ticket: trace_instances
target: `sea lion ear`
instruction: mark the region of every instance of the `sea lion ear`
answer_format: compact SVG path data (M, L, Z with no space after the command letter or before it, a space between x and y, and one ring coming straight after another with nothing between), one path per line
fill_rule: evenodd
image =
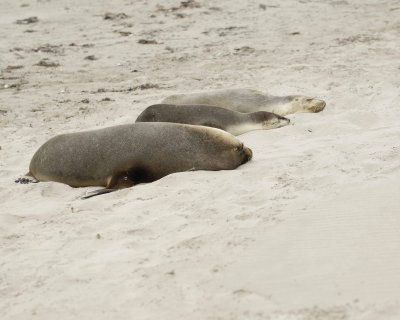
M239 151L243 150L244 146L244 145L242 142L240 145L234 148L234 151Z

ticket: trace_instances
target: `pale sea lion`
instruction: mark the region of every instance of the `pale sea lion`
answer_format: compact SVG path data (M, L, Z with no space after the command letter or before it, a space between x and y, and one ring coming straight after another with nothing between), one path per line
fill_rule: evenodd
M54 181L64 183L73 187L102 186L106 188L95 192L95 195L133 186L139 183L154 181L172 173L193 170L225 170L234 169L250 160L253 152L232 135L222 130L200 126L187 125L170 123L134 123L136 124L121 125L97 130L59 135L50 139L37 150L31 161L29 169L29 175L40 181Z
M239 135L252 130L269 129L278 128L289 124L290 120L281 116L269 112L261 111L250 113L242 113L230 110L224 108L206 105L183 105L157 104L148 107L142 112L136 120L136 122L170 122L186 124L199 125L217 128L228 132L234 135Z
M322 111L325 107L326 103L322 100L304 96L297 95L283 96L273 96L256 90L246 89L229 89L225 90L216 90L198 93L172 95L164 99L161 103L184 105L191 105L195 104L202 105L210 105L217 106L240 112L247 113L261 111L271 112L283 116L298 112L312 112L314 113Z

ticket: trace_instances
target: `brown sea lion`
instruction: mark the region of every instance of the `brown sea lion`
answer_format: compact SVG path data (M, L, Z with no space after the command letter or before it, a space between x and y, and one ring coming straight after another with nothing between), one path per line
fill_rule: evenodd
M208 105L217 106L240 112L247 113L261 111L271 112L283 116L299 112L310 112L314 113L322 111L326 105L325 101L309 97L299 95L279 96L273 96L256 90L248 89L228 89L224 90L216 90L198 93L180 94L172 95L164 99L162 103L168 104L189 105Z
M139 183L154 181L172 173L193 170L225 170L234 169L252 158L252 151L232 135L222 130L207 127L170 123L135 123L76 133L62 134L52 138L42 145L36 152L31 161L29 169L29 175L40 181L54 181L64 183L73 187L102 186L107 188L94 193L94 195L132 186Z
M183 105L157 104L148 107L142 112L136 120L136 122L169 122L207 126L221 129L235 135L239 135L249 131L256 130L278 128L289 124L290 120L281 116L269 112L261 111L250 113L242 113L219 107L204 105Z

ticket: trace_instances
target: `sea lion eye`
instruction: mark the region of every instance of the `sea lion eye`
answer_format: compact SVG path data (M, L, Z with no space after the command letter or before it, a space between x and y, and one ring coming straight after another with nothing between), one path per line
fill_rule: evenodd
M243 150L243 145L244 147L243 143L239 146L234 148L234 151L238 151Z

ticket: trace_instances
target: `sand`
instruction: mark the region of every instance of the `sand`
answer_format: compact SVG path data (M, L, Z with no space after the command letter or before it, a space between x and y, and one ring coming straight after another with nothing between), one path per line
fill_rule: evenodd
M2 0L0 6L0 319L275 319L279 320L354 319L361 320L400 319L400 6L397 0L281 1L116 1L79 0L38 1ZM31 157L40 145L54 135L133 122L143 109L171 94L221 88L254 88L276 95L301 94L326 99L327 107L321 114L291 114L292 125L275 130L251 132L238 137L255 152L253 160L234 171L177 173L158 181L86 200L79 198L95 188L75 189L59 183L15 184L14 180L27 172Z

